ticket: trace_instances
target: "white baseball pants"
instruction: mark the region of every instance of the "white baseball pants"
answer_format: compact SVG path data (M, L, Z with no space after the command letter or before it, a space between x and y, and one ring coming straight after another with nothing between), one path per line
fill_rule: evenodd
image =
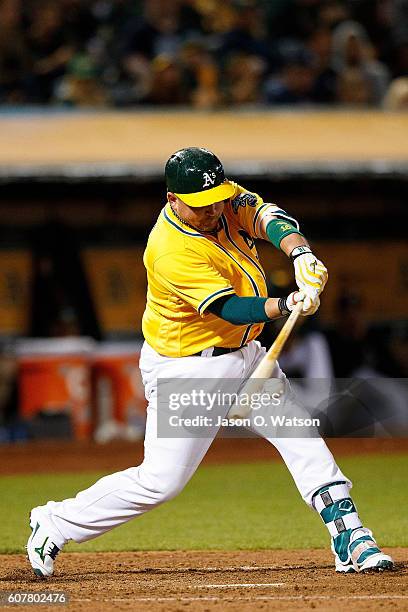
M214 378L214 390L219 378L248 378L266 352L255 340L244 348L238 351L217 357L201 357L169 358L161 356L145 343L142 349L140 365L146 396L149 402L144 446L146 454L141 465L103 477L88 489L78 493L76 497L59 502L50 501L46 506L49 518L63 538L62 544L69 540L81 542L94 538L176 496L184 487L196 470L212 442L211 438L157 438L157 378ZM292 475L298 489L306 503L311 504L312 495L324 485L340 481L346 482L351 488L351 483L342 473L322 438L267 438L278 450ZM278 367L273 376L285 377ZM263 433L255 430L259 436Z

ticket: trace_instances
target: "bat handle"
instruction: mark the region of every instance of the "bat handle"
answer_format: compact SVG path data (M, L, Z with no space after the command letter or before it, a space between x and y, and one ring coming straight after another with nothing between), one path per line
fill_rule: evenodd
M303 301L297 303L291 312L276 340L268 353L268 360L276 360L278 357L286 341L294 327L301 312L303 307Z

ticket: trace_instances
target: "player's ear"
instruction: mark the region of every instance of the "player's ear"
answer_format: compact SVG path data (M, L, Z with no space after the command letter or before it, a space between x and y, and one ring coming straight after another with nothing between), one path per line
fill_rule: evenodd
M178 199L176 195L175 194L171 192L167 192L167 197L168 201L172 203L176 203Z

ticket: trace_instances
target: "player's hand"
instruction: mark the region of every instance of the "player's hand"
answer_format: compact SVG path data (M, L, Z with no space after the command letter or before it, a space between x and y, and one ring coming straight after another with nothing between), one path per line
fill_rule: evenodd
M309 247L301 246L292 250L291 257L294 265L295 273L295 279L300 291L304 291L305 295L313 302L318 295L323 291L328 279L328 271L324 264L314 256Z
M303 301L303 307L301 313L302 316L306 316L313 315L318 309L320 305L320 301L318 293L316 293L313 299L302 291L300 292L292 292L286 299L286 306L288 311L291 312L299 301Z

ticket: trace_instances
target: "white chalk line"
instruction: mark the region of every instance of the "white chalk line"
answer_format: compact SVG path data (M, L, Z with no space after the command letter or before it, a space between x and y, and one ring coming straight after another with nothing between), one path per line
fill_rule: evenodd
M316 564L311 564L309 565L294 565L281 567L281 565L245 566L227 566L219 567L213 566L193 567L163 568L146 568L129 570L130 573L139 574L147 574L151 573L166 574L174 574L193 573L197 574L202 573L225 573L241 571L249 572L260 571L276 571L299 570L316 569ZM319 569L329 569L334 567L331 565L325 565L323 566L319 566ZM123 570L122 573L126 573Z

